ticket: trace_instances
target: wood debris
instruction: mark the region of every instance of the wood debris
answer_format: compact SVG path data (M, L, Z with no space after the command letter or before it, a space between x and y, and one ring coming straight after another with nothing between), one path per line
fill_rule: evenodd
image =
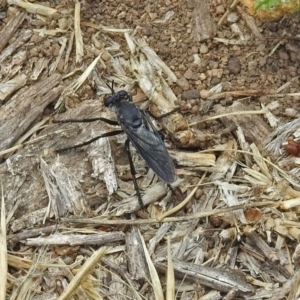
M279 95L299 80L296 75L275 90L251 87L244 81L242 89L228 88L222 79L225 61L204 63L201 56L216 46L234 45L237 54L251 39L245 27L262 43L263 32L235 1L225 15L237 10L248 26L228 26L232 32L214 38L215 27L208 1L188 1L189 16L181 22L192 21L185 29L193 42L209 40L209 47L188 49L179 55L190 55L190 70L182 76L180 67L164 61L176 40L173 36L156 49L149 41L146 28L127 26L126 11L119 11L119 7L101 14L93 1L80 2L68 1L30 2L19 0L8 0L1 33L0 50L0 179L1 211L0 234L0 299L165 299L284 299L296 299L299 295L299 215L300 193L299 148L299 113L290 109L293 119L286 122L274 113L280 106L278 99L284 97L299 97L298 91ZM55 150L85 142L105 132L114 131L118 127L99 121L88 123L56 123L52 120L104 118L115 120L115 115L104 107L103 98L110 93L107 83L114 80L116 92L123 89L133 94L134 103L149 113L156 125L165 135L165 143L176 166L178 179L169 186L160 180L132 148L131 150L144 205L139 204L131 179L130 168L124 146L125 136L110 137L58 155ZM152 30L160 31L173 22L179 25L177 3L169 3L169 7L156 16L148 5L139 21L149 18ZM186 109L199 102L202 106L191 114L183 108L179 92L183 87L182 81L199 86L208 75L211 85L205 91L194 93L199 99L185 99ZM251 106L251 99L265 97L266 103ZM277 41L271 56L283 45ZM217 29L226 26L225 16ZM200 64L205 71L194 74ZM191 45L191 41L181 39L180 43ZM94 21L100 14L104 23ZM136 18L135 10L131 9L132 19ZM101 0L99 5L113 5ZM290 149L292 139L297 149ZM221 14L223 3L214 18Z

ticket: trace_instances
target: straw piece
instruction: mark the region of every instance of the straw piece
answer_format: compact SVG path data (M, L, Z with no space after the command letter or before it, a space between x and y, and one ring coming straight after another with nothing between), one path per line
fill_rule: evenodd
M243 131L246 141L254 141L259 146L265 144L265 143L271 132L270 127L260 115L265 114L268 110L261 110L254 112L250 107L243 104L239 102L235 102L229 107L223 107L219 105L216 106L216 114L224 114L221 120L226 128L234 128L241 127ZM247 116L247 111L249 113Z
M40 4L33 3L21 0L9 0L6 2L10 5L15 5L25 9L28 12L34 14L38 14L46 16L51 16L57 12L57 10L50 7L45 6Z
M168 246L167 251L168 249L168 255L167 259L168 259L167 278L166 299L167 300L171 300L175 299L175 281L174 270L172 261L171 248L171 240L169 236L168 236L167 240Z
M159 200L163 198L162 197L166 195L167 193L168 188L166 184L162 182L159 182L149 188L146 193L142 196L142 199L145 206L149 205L149 204ZM117 207L116 215L119 216L124 214L125 213L130 213L136 211L140 209L140 205L136 196L134 196L123 200L123 201L119 202L113 205ZM172 182L172 187L174 188L180 185L183 181L180 179L176 180L173 184Z
M30 78L32 81L36 81L39 77L40 76L44 69L46 69L48 65L50 60L44 57L42 58L41 58L35 63L34 68L30 77Z
M197 167L202 166L204 167L215 166L216 162L216 157L214 154L197 152L193 152L173 151L169 151L169 152L176 163L176 165L182 166L193 167Z
M81 5L80 2L76 2L75 6L74 19L75 40L76 50L76 62L77 64L81 63L84 55L83 46L83 39L80 24L80 9Z
M206 173L204 173L200 180L198 184L186 198L178 205L161 215L158 219L160 221L169 216L180 210L183 207L190 201L196 192L199 187L198 185L199 185L203 182L206 176Z
M76 92L85 81L88 77L96 65L100 58L101 54L100 55L96 57L83 73L82 73L80 77L78 78L68 86L65 88L57 102L54 108L57 109L60 107L65 100L65 97L71 94Z
M151 279L152 287L154 292L154 296L156 300L163 300L164 298L163 292L160 280L160 278L150 257L143 237L140 232L140 238L143 246L144 252L145 257L148 264L149 271Z
M270 173L268 169L268 167L262 155L255 144L253 142L250 146L251 149L254 155L253 156L254 161L257 163L260 168L262 173L271 181L272 181L273 177Z
M42 35L56 36L60 35L67 32L65 31L67 30L58 29L60 28L56 29L46 29L42 28L44 29L34 29L34 32L37 32Z
M59 41L60 41L61 47L60 46L59 54L56 59L51 65L49 69L49 73L52 74L55 72L59 63L62 58L62 56L66 48L67 42L67 38L65 37L61 37Z
M85 277L92 272L99 260L105 256L108 250L108 248L100 248L100 249L94 252L92 256L88 258L84 264L77 273L63 292L58 299L59 300L71 299L69 298L74 294Z
M5 202L3 192L3 187L1 182L1 205L0 226L0 272L1 276L0 285L0 300L5 300L6 298L7 275L7 249L6 228L6 217Z
M124 240L125 236L123 232L114 231L114 232L91 234L68 234L54 233L49 236L45 237L32 238L28 238L26 242L27 245L36 246L59 245L69 245L73 246L80 245L105 245L111 243L120 242Z

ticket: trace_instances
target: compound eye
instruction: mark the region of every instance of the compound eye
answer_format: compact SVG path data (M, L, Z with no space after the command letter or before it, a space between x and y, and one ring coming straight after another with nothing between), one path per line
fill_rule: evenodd
M105 107L108 107L113 104L115 98L112 96L110 96L104 99L104 103Z
M119 96L123 98L125 98L129 95L128 94L125 90L122 90L118 92Z

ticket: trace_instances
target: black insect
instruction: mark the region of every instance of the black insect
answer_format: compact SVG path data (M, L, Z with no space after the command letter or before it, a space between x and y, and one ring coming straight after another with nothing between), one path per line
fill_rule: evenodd
M57 150L57 152L61 152L87 145L100 138L104 137L113 136L125 132L128 138L125 142L125 147L128 155L131 173L139 202L142 208L143 204L141 194L135 177L136 173L129 148L129 141L146 162L149 167L163 180L169 184L175 181L176 177L174 164L165 146L162 135L160 133L154 126L146 112L138 108L132 101L132 96L124 90L114 92L113 86L114 82L112 82L112 86L107 85L111 89L112 95L104 99L104 105L108 108L116 113L117 121L113 121L105 118L100 118L76 120L70 120L56 121L60 123L73 122L91 122L100 120L112 125L120 125L123 130L117 130L103 134L83 143L66 148Z

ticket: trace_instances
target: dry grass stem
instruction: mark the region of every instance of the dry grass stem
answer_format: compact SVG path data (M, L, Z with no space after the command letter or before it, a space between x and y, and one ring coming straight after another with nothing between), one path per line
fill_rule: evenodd
M191 123L189 125L190 127L198 125L198 124L222 118L223 117L233 116L246 115L252 115L250 114L256 115L269 113L267 109L261 109L263 110L253 111L239 111L230 113L226 113L221 115L217 115L212 117L206 118L200 121Z
M81 4L78 2L75 3L74 22L75 41L76 49L76 63L79 64L81 63L84 55L83 46L83 40L81 28L80 23L80 18Z
M83 234L79 235L75 234L65 234L63 235L58 233L58 234L53 233L50 237L27 238L27 245L33 246L62 245L69 245L73 246L80 245L104 245L115 242L120 242L124 240L124 233L115 231L117 232L110 233L90 234L85 235Z
M42 35L57 36L61 35L62 34L67 32L65 30L57 29L50 30L40 29L35 29L34 31Z
M211 216L216 216L224 214L228 212L232 212L236 210L245 209L253 207L266 207L268 206L273 207L277 207L279 203L275 203L272 201L263 201L265 202L260 202L249 204L242 204L220 209L216 209L212 211L203 212L197 213L193 215L181 217L167 217L161 220L157 219L126 220L122 219L116 220L102 220L94 219L62 218L62 221L68 223L89 224L97 226L102 225L137 225L152 224L174 222L179 222L199 219L204 218Z
M39 122L34 125L27 133L20 137L18 141L15 143L15 147L16 146L23 144L31 136L38 131L41 130L46 127L46 125L43 125L48 122L50 118L48 117L46 118L45 118ZM32 139L31 141L28 141L27 144L32 143Z
M192 152L173 151L169 151L169 152L174 160L179 166L194 167L194 168L202 166L203 167L214 167L215 165L216 157L214 154L197 152L191 153Z
M4 156L5 154L9 154L15 151L16 150L20 149L27 145L33 144L44 139L49 138L55 134L61 134L62 132L61 130L55 133L47 134L46 134L30 140L21 144L20 145L20 141L18 141L18 145L12 147L2 151L0 151L0 156ZM41 129L40 127L39 129Z
M172 260L171 245L171 240L169 236L167 238L168 247L168 251L167 262L168 262L167 269L167 281L166 296L166 300L171 300L175 299L175 281L173 264Z
M21 0L9 0L6 2L10 5L15 5L25 9L28 12L34 14L39 14L45 16L51 16L58 12L57 11L57 10L47 6L42 5Z
M67 96L71 95L76 92L85 81L88 77L99 60L101 55L100 55L93 60L93 61L81 75L78 79L73 82L68 86L66 87L62 93L61 97L58 100L55 106L55 109L58 109L64 102ZM73 74L69 74L67 75L71 75Z
M167 217L175 213L183 208L192 198L197 190L199 185L201 185L204 180L206 176L206 173L204 173L204 174L197 185L191 192L180 204L166 212L161 215L158 220L161 221Z
M139 233L142 244L143 245L144 253L147 263L150 275L152 287L153 288L154 296L156 300L162 300L164 299L163 290L161 285L160 278L148 252L148 250L145 243L143 238L141 234Z
M88 258L84 264L79 270L67 287L63 292L58 299L59 300L69 299L77 290L79 286L82 282L85 277L94 269L96 265L106 254L108 249L106 248L100 248L100 249L94 252L92 256Z
M0 298L1 300L5 300L6 298L7 276L8 267L7 256L7 245L6 224L6 216L5 201L3 191L3 187L2 182L0 182L1 192L1 205L0 226L0 271L1 275L0 286Z

